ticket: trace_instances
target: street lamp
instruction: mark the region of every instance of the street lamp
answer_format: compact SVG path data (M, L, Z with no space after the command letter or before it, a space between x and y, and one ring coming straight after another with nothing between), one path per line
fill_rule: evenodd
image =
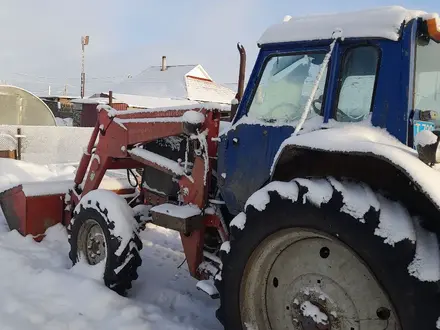
M85 90L85 67L84 63L85 55L84 57L85 51L85 46L89 44L89 36L82 36L81 38L82 54L82 58L81 77L81 98L84 98Z

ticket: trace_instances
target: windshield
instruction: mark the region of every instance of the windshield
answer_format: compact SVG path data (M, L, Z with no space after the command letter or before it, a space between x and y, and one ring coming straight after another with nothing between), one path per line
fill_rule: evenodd
M440 45L434 41L423 37L419 38L417 43L416 60L415 83L415 109L425 111L431 110L435 113L437 118L433 118L432 121L436 123L436 127L440 127L440 62L438 58L440 54Z
M272 122L290 122L299 120L302 114L306 103L311 93L312 89L320 70L325 54L304 54L302 55L287 55L271 57L265 67L255 94L248 112L248 116L255 119ZM314 111L310 111L309 118L320 113L323 92L326 80L326 71L323 76L318 87L315 100L312 104Z

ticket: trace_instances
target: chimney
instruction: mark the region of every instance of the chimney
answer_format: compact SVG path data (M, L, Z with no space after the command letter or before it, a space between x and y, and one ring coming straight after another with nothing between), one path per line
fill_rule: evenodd
M108 96L109 100L108 105L111 107L113 107L113 92L111 91L109 91Z
M166 69L166 56L162 56L162 66L161 71L165 71Z

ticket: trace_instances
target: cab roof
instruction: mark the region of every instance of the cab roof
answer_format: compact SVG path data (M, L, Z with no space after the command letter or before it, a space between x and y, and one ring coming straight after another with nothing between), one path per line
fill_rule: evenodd
M407 23L415 18L421 17L425 19L434 18L438 18L438 14L427 14L426 12L415 10L409 10L399 6L388 6L353 12L344 12L332 14L306 16L302 17L286 17L283 23L277 24L268 28L258 41L258 45L301 41L331 39L332 35L335 30L342 30L342 38L382 38L396 41L399 39L402 25Z

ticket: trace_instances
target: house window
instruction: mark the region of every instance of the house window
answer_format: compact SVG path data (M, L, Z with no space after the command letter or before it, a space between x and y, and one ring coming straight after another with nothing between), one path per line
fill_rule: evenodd
M348 50L344 56L341 76L338 103L335 116L335 120L343 122L358 122L367 118L372 108L372 104L376 77L379 59L379 51L376 47L370 46L362 46L354 48Z
M255 94L248 112L249 117L260 120L270 122L292 122L300 119L319 73L325 54L314 54L290 55L274 56L269 59L266 64ZM326 79L326 71L322 77L317 91L315 95L315 99L321 98L324 90ZM309 111L309 118L318 115L319 110Z

